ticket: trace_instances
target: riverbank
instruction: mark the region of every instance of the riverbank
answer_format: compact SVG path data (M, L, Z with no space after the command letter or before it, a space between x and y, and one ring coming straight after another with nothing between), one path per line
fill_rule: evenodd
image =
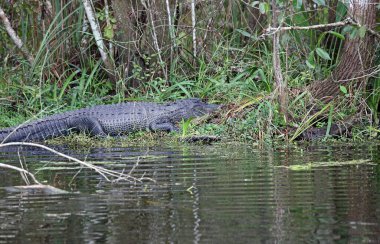
M198 118L180 122L177 126L181 129L179 133L160 133L138 132L119 138L111 138L104 140L81 135L77 136L71 136L50 140L55 144L61 142L64 144L89 145L115 145L115 143L130 144L136 142L148 144L158 141L175 142L184 137L199 136L206 135L221 138L225 141L232 141L248 143L266 143L283 142L290 143L307 140L312 142L331 141L363 141L376 139L380 131L370 124L368 120L362 119L360 123L352 124L348 128L348 123L340 122L334 122L331 112L324 117L318 118L310 115L309 119L305 121L305 119L299 123L295 123L295 119L287 124L281 119L276 107L271 105L270 101L262 100L256 103L231 103L225 105L215 113ZM16 126L27 121L34 120L48 114L57 113L64 110L62 105L54 107L50 105L49 110L45 109L33 115L31 110L22 108L20 104L15 106L2 107L0 117L0 127ZM305 136L308 131L318 131L319 135L313 135L308 138ZM138 98L135 100L142 100L142 98ZM337 134L328 134L332 132Z

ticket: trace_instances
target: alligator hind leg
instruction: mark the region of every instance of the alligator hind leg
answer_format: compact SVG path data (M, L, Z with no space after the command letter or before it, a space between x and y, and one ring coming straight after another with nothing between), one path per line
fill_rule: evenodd
M84 132L89 134L93 136L104 137L108 136L107 135L104 131L98 120L96 118L88 117L77 117L75 118L71 118L69 122L69 128L77 132Z

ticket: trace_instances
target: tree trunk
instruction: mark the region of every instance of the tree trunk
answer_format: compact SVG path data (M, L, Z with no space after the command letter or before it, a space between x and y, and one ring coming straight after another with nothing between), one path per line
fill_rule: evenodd
M368 74L371 73L371 66L374 56L374 37L368 31L363 38L358 37L352 38L346 37L341 58L339 63L331 75L331 76L324 80L312 83L308 88L314 98L318 99L325 102L330 101L340 94L340 86L350 87L354 89L364 88L368 77ZM376 23L376 7L379 0L350 0L350 3L348 13L358 24L374 30Z
M280 32L276 32L273 36L273 66L274 78L277 92L278 96L278 101L280 109L280 113L284 116L286 123L288 118L287 114L288 108L287 83L284 79L282 73L280 59ZM274 28L278 27L278 21L279 11L276 5L276 0L272 0L272 8L273 12L272 19L272 24Z

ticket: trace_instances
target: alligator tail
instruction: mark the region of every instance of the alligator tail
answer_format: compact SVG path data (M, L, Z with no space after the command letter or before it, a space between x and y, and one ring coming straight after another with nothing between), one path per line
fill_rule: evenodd
M0 130L0 143L13 142L41 141L54 137L65 135L67 135L69 132L66 121L63 119L58 120L44 120L23 124L19 126L15 127L11 127Z

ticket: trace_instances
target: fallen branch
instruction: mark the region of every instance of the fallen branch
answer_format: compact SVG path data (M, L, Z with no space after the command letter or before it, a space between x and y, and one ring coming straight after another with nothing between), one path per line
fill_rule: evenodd
M25 47L22 41L18 36L14 29L12 27L10 22L6 16L5 13L1 7L0 8L0 18L3 23L8 34L12 40L15 45L19 48L30 64L31 64L34 62L34 58L29 51L26 46Z
M23 174L29 175L31 177L35 184L42 185L36 178L33 174L26 170L18 167L6 164L0 163L0 166L1 168L5 168L15 170Z
M3 168L15 170L21 173L22 178L27 185L25 186L13 186L3 188L5 189L12 192L22 192L37 191L42 192L48 194L65 194L69 192L54 187L49 185L47 185L40 183L32 173L22 168L2 163L0 163L0 168ZM25 176L30 176L33 181L34 185L31 185L28 178Z
M0 148L4 147L15 146L28 146L41 148L45 150L49 151L57 155L65 158L75 162L81 165L93 170L102 176L106 181L111 182L115 182L115 180L110 179L113 178L117 180L117 181L124 180L131 182L142 182L142 180L149 180L154 182L154 180L150 178L143 177L137 178L130 175L111 170L106 169L102 167L96 166L86 162L80 160L70 156L57 151L53 149L43 145L34 143L24 142L10 142L8 143L0 144ZM9 167L13 167L15 166L11 166Z
M28 193L32 192L36 192L50 195L55 194L66 194L70 193L66 191L58 188L52 187L54 186L39 184L35 184L37 185L18 186L14 186L6 187L3 188L9 192L28 192Z

